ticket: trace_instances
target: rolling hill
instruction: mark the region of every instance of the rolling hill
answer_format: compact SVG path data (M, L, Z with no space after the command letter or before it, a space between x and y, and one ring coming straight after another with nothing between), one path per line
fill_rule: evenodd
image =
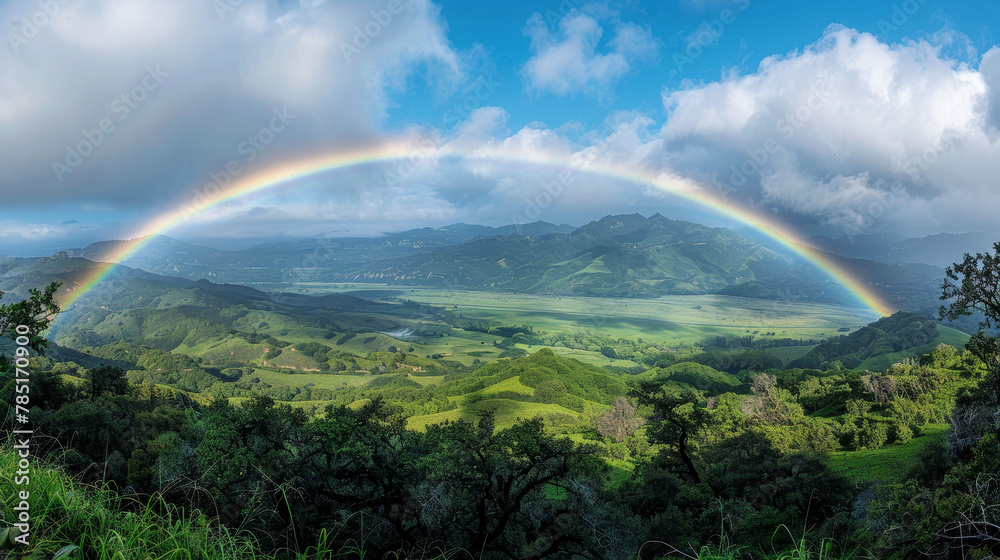
M823 342L803 356L788 363L789 367L814 368L826 367L830 362L839 361L846 368L858 368L883 369L895 361L899 361L908 356L919 356L930 351L939 344L944 343L961 347L968 339L968 335L940 325L935 321L914 313L899 312L889 317L885 317L852 333L836 337Z

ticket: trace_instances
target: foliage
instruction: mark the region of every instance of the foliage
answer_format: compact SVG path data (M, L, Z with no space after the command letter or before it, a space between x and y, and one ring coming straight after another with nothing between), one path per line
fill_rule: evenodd
M654 381L659 384L666 384L683 389L694 389L709 395L718 395L726 392L737 391L741 383L736 377L716 370L709 366L693 362L680 362L666 367L649 370L635 377L636 381Z
M898 314L816 348L799 367L784 368L755 333L708 350L589 332L542 333L522 326L445 314L471 332L504 338L474 341L477 361L460 363L445 356L461 342L445 337L433 348L383 335L377 327L357 329L343 311L279 313L257 309L250 291L246 304L216 305L222 296L201 287L170 302L142 307L115 304L93 316L95 347L80 344L88 335L77 329L68 340L106 366L88 367L50 359L33 378L31 416L48 455L82 479L107 488L107 509L130 508L144 524L173 523L197 537L237 535L248 553L292 558L304 551L317 558L350 551L373 558L465 549L478 558L643 558L676 552L755 554L770 550L828 554L834 542L884 555L920 550L982 553L994 545L988 527L996 523L999 410L988 399L992 354L939 346L918 360L902 360L879 372L852 370L852 364L936 337L920 317ZM502 349L512 355L540 342L648 365L638 375L591 366L544 348L520 357L496 358ZM17 388L8 375L0 385L0 397L9 402ZM269 348L283 369L259 367ZM886 469L865 473L864 460L886 461ZM595 278L616 259L587 264ZM99 525L129 535L131 526ZM944 422L955 424L945 444ZM211 520L183 513L205 511ZM801 535L779 528L802 526Z
M791 362L788 366L803 368L821 368L835 361L839 361L844 367L855 368L868 358L926 344L934 340L938 333L938 327L934 322L913 313L897 312L891 316L880 319L874 323L847 335L842 335L825 341L801 358Z
M169 505L157 497L144 501L134 498L122 498L109 489L82 486L59 470L47 465L39 465L32 471L31 488L31 506L32 529L29 546L15 545L24 558L61 558L55 551L63 551L69 559L83 558L99 560L146 557L199 560L256 560L268 557L249 536L212 523L202 512L191 513ZM4 519L12 519L18 487L14 485L14 477L1 477L0 494L5 497L0 505ZM11 450L2 450L0 454L0 467L5 472L14 472L17 468L18 456Z
M643 420L636 415L636 410L625 397L618 397L615 401L613 408L599 417L596 421L595 426L600 435L610 438L613 442L621 442L633 434L642 425Z
M30 348L42 354L48 345L48 340L41 336L52 320L59 311L59 307L55 300L55 295L61 283L53 282L42 291L32 287L28 298L19 302L8 304L0 304L0 338L6 337L27 336ZM19 332L18 327L23 327L26 332ZM1 299L4 292L0 292Z

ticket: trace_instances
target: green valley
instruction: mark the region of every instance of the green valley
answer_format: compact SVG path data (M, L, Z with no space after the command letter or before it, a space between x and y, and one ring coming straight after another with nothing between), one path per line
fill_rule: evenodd
M319 560L310 550L342 557L367 557L356 549L359 537L373 555L417 554L423 542L482 547L484 559L552 547L550 556L671 558L676 543L704 543L700 555L771 557L769 549L849 556L859 547L915 549L940 542L920 525L889 533L881 528L902 511L916 511L923 523L945 525L989 498L962 488L970 476L989 473L992 441L978 424L990 378L987 354L962 348L978 339L907 311L878 319L871 311L834 304L701 293L648 298L503 292L445 286L347 282L259 283L254 287L169 277L119 265L110 276L49 322L40 314L48 344L45 357L34 357L30 415L49 443L39 450L49 463L90 482L168 504L168 517L251 558L257 553L298 560ZM0 289L35 302L34 313L55 302L29 288L42 279L76 283L97 265L85 258L61 256L6 261ZM49 547L73 547L88 559L97 553L76 524L45 535ZM104 522L117 525L113 493L96 495ZM929 491L957 493L962 501L932 506L923 501ZM15 402L17 383L3 361L5 402ZM569 542L539 531L539 522L576 535ZM591 261L580 275L605 275L609 260ZM775 533L775 528L806 524L802 538ZM454 558L458 549L431 547L430 556ZM209 521L185 512L216 510Z

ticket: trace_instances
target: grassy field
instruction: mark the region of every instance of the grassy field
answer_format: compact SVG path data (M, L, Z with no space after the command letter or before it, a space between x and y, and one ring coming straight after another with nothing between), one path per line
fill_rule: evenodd
M571 330L597 331L615 337L642 337L672 344L697 341L709 335L722 334L742 335L748 329L776 332L777 336L793 338L821 338L835 335L840 327L859 328L877 317L865 310L819 304L800 304L724 296L664 296L653 300L523 295L414 288L401 297L428 304L454 306L468 317L488 317L512 324L529 324L539 330L557 332Z
M585 415L566 408L560 405L518 401L506 399L485 399L470 405L462 405L457 409L428 415L414 416L408 419L407 427L416 430L425 430L427 426L444 422L462 419L470 421L476 421L481 410L493 410L495 414L495 421L498 429L510 427L519 419L528 419L540 416L548 421L563 423L576 420Z
M877 481L900 481L914 467L920 462L920 451L944 440L950 426L946 424L932 424L920 428L923 434L904 445L891 445L877 450L839 451L830 454L829 464L834 471L844 475L857 482L865 484Z
M569 332L598 334L616 338L639 339L666 345L700 342L711 336L724 335L742 336L752 331L771 332L778 338L821 339L837 335L839 329L855 330L878 317L868 310L831 305L784 302L725 296L666 296L654 299L598 298L512 294L415 287L400 288L376 284L342 283L303 283L294 290L311 294L344 293L370 298L405 299L446 308L470 318L494 319L508 325L529 325L537 331L550 333ZM363 333L337 348L359 354L384 350L391 345L408 344L417 355L439 354L469 366L476 360L486 362L498 357L502 351L492 345L497 336L451 328L449 336L428 336L394 333ZM555 346L554 352L597 366L635 366L633 362L609 359L597 352ZM807 352L810 347L788 347L771 351L787 362ZM532 353L539 347L519 346Z
M529 396L533 396L535 392L534 388L523 385L520 381L520 376L515 376L485 388L478 392L483 395L493 395L506 392Z
M297 286L299 291L308 290L310 294L333 293L362 294L366 297L390 296L450 308L471 317L488 317L514 324L529 324L540 330L557 332L567 330L592 330L618 337L642 336L670 343L692 342L713 334L744 334L746 329L773 331L777 336L793 338L823 338L836 335L838 328L847 327L853 330L879 318L871 310L824 304L800 303L714 295L696 296L664 296L653 299L605 298L513 294L420 287L399 288L376 284L308 283Z
M534 346L530 347L518 344L517 346L522 348L531 353L536 351L541 348L549 348L554 352L562 356L572 358L588 364L600 367L609 366L620 366L625 367L636 366L635 362L617 359L611 359L599 353L580 349L576 349L559 346Z
M267 369L255 369L252 375L259 378L264 382L277 386L287 386L300 387L308 385L333 390L344 387L354 387L363 385L376 378L372 375L342 375L311 373L301 373L291 374L287 372L278 372Z

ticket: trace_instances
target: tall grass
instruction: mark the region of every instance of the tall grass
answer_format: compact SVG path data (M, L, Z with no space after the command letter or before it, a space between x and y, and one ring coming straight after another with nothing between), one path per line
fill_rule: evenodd
M232 531L199 511L185 511L155 496L144 501L122 497L108 489L85 485L34 457L29 486L16 486L13 474L18 468L18 457L7 441L0 448L0 505L0 560L23 558L30 560L259 560L276 558L275 552L265 552L249 533ZM342 538L342 525L329 530L321 530L316 543L299 553L287 552L279 557L297 560L364 560L369 555L363 534ZM31 532L28 546L13 542L17 532L13 527L18 493L21 489L30 491ZM436 548L417 552L419 558L445 560L456 557L455 553ZM412 557L410 553L399 551L398 558Z
M11 525L19 491L27 489L30 493L31 532L28 548L9 539L3 545L18 555L30 555L34 558L52 558L57 551L66 550L66 558L85 558L89 560L161 559L208 560L238 560L262 558L256 543L244 535L234 535L224 527L213 524L201 512L186 512L155 497L142 504L134 499L119 497L109 490L83 486L58 469L47 466L34 457L29 486L16 486L14 476L0 478L0 505L5 525ZM6 444L0 452L0 473L15 473L18 457Z
M668 543L657 541L648 542L643 546L656 544L672 550L658 557L659 560L771 560L835 560L874 559L873 555L859 548L848 550L841 549L833 539L825 538L816 543L809 541L804 535L796 540L788 526L780 526L774 533L773 537L786 532L793 542L792 548L768 552L735 545L726 534L724 527L720 534L718 543L703 546L695 552L686 552Z

